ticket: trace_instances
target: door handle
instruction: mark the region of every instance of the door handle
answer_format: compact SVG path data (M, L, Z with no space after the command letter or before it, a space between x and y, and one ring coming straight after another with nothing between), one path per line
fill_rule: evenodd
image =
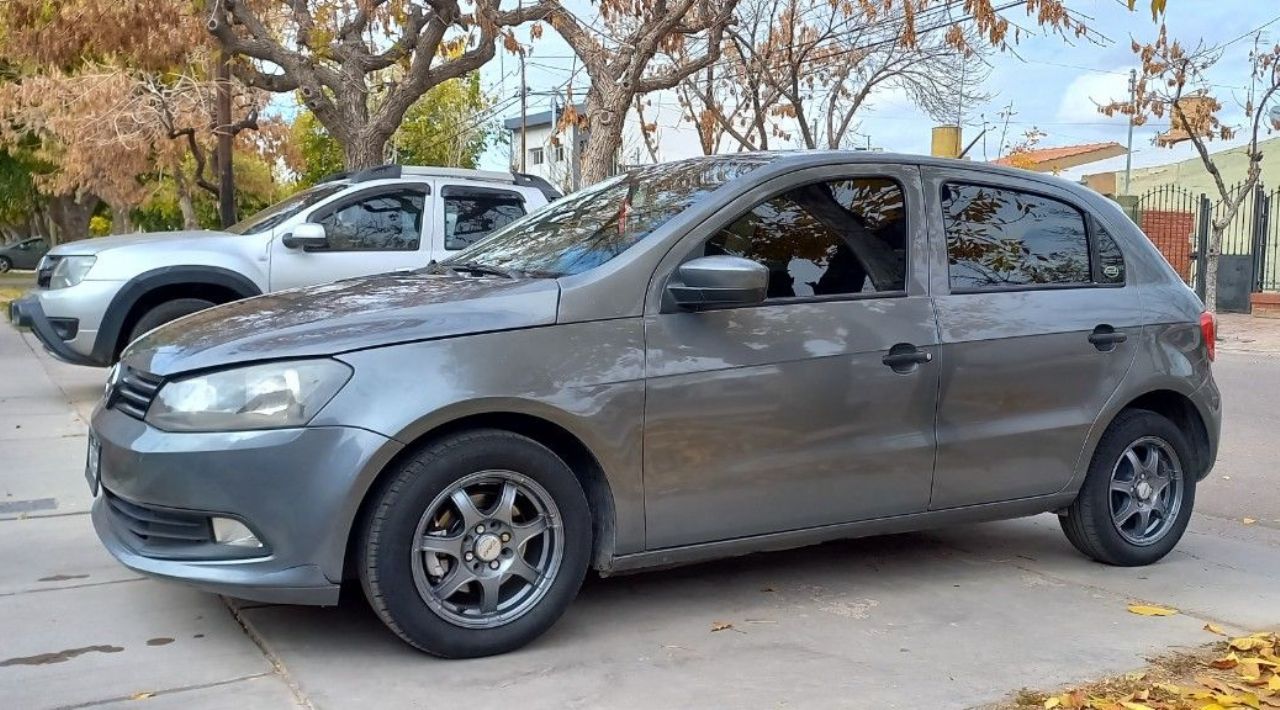
M930 362L933 354L908 343L900 343L893 346L886 355L882 356L882 362L897 372L903 373L912 371L918 365Z
M1089 342L1095 346L1099 351L1106 352L1114 350L1117 344L1127 341L1127 334L1121 331L1117 331L1110 325L1102 324L1095 327L1088 337Z

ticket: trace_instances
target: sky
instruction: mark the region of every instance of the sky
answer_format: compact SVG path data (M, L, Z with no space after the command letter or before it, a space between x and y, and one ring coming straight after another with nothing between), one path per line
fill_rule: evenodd
M1124 0L1068 0L1068 5L1096 33L1092 41L1063 38L1043 32L1022 39L1011 51L989 55L991 72L983 87L993 97L983 104L963 107L964 143L980 135L985 124L990 128L969 153L975 159L996 159L1004 121L997 115L1009 106L1014 113L1008 124L1009 142L1034 127L1046 133L1039 145L1045 147L1107 141L1126 142L1127 119L1100 115L1096 105L1127 96L1128 71L1138 65L1130 48L1131 38L1143 43L1154 39L1159 25L1152 20L1146 0L1139 0L1137 11L1129 11ZM1269 43L1280 41L1280 0L1171 0L1166 20L1171 36L1187 45L1223 46L1223 59L1208 72L1215 96L1225 107L1220 117L1228 124L1244 124L1242 104L1249 77L1248 56L1258 29ZM858 132L874 147L895 152L928 153L933 121L914 107L904 94L884 91L863 111ZM552 91L563 95L571 81L580 99L588 81L569 48L549 30L533 46L527 65L531 112L548 109ZM651 96L658 127L663 160L670 160L700 154L694 132L683 120L673 96L665 93ZM516 58L499 50L499 56L482 70L482 81L498 100L497 118L519 116L519 73ZM1134 129L1134 167L1164 164L1195 156L1189 143L1172 148L1155 147L1154 138L1168 123L1156 121ZM1066 177L1123 168L1123 156L1067 172ZM507 147L488 150L481 167L507 168ZM1022 27L1035 27L1020 6L1002 14ZM625 146L624 161L633 157L635 146ZM1241 139L1221 144L1223 148L1241 143Z

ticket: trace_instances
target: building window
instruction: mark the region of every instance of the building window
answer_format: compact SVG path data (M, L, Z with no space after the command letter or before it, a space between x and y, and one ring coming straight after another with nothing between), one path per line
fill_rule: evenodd
M553 152L553 156L552 160L555 162L563 162L565 158L564 153L564 145L555 145Z
M541 165L544 161L544 149L540 147L537 147L529 149L529 162L533 165Z

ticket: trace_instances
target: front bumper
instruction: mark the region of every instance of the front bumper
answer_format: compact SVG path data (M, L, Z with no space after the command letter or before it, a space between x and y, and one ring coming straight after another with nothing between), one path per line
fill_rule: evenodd
M44 312L43 307L38 297L33 294L14 301L9 304L9 315L11 322L20 327L30 328L47 350L57 358L72 364L98 367L109 365L74 350L55 328L54 324ZM79 332L77 320L76 338L83 338L86 334Z
M100 489L91 513L96 532L106 548L125 566L152 577L186 583L214 593L265 602L325 605L337 603L349 533L364 492L363 485L401 448L399 444L367 430L343 427L318 427L261 431L175 434L161 431L118 411L99 408L93 416L93 437L100 442ZM127 518L111 507L109 495L115 500L176 513L189 519L215 515L243 520L265 544L260 555L206 541L160 547L140 543Z

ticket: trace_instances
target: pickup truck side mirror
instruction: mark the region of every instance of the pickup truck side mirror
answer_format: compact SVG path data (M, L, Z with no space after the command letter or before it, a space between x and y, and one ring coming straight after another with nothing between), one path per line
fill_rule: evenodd
M694 258L680 266L676 272L676 277L668 287L668 291L675 302L683 308L693 310L714 307L741 306L758 304L766 299L770 271L763 265L745 258L723 255Z
M328 240L326 230L323 224L308 222L299 225L293 229L292 233L285 235L282 239L282 244L286 247L292 249L302 248L304 251L321 250L328 247Z

